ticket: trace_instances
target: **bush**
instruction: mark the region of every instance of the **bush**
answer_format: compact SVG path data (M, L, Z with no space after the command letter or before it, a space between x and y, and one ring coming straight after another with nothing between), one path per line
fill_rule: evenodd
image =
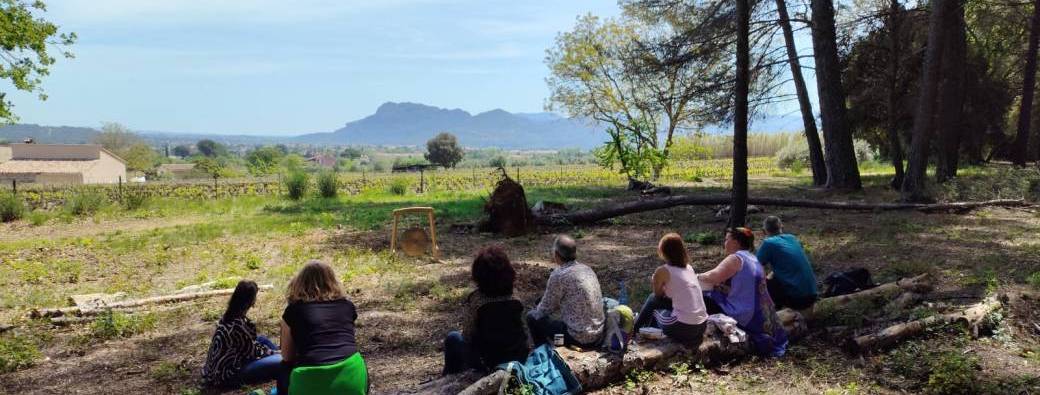
M394 195L405 195L409 187L409 183L406 179L400 178L395 178L389 186L389 192Z
M145 206L149 202L149 197L143 193L137 192L133 192L124 194L122 203L124 208L129 211L139 209Z
M924 389L926 393L936 394L973 393L976 386L976 371L979 367L979 362L976 357L963 354L957 351L948 351L939 355L930 362L931 371Z
M285 178L284 182L286 186L288 197L292 200L300 200L305 196L309 186L309 176L305 173L301 171L295 171L288 174Z
M854 150L857 161L857 163L862 163L874 161L876 158L876 156L873 149L867 141L863 140L854 140Z
M0 373L7 373L33 366L38 359L42 356L36 344L26 339L14 336L0 337Z
M810 161L808 144L805 139L792 138L776 153L777 166L786 170L805 169Z
M505 157L501 155L497 155L490 159L488 163L489 167L498 168L498 167L505 168L507 165L507 161Z
M320 196L326 198L333 198L337 196L337 191L339 183L336 173L326 171L319 174L317 181L317 185Z
M6 194L0 195L0 222L10 222L20 219L25 216L27 211L24 203L21 198L13 194Z
M111 339L119 337L129 337L152 329L156 326L157 318L153 313L148 313L137 315L131 315L119 312L113 312L109 310L96 318L91 325L90 332L94 337L102 339Z
M696 243L702 245L714 245L719 243L720 239L717 233L711 232L701 232L697 233L688 233L684 238L685 243Z
M64 208L66 212L74 216L80 216L94 214L109 203L107 197L100 192L91 190L81 190L66 199Z
M1031 274L1027 279L1027 281L1030 285L1038 290L1040 290L1040 271Z

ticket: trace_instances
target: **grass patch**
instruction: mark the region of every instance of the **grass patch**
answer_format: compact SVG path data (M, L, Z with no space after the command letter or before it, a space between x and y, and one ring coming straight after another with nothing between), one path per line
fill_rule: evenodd
M721 241L717 232L693 232L687 233L684 237L684 241L687 243L696 243L703 246L706 245L716 245Z
M10 335L0 337L0 373L7 373L34 366L36 361L40 359L42 355L34 341L22 337Z
M1027 283L1037 290L1040 290L1040 271L1036 271L1038 272L1034 272L1027 277Z
M23 200L14 194L5 194L0 195L0 222L10 222L21 219L26 215L27 211Z
M73 216L82 216L91 215L96 213L109 204L108 198L102 192L91 190L79 190L66 199L64 207L65 212Z
M305 196L308 189L310 180L308 174L301 171L296 171L287 175L283 181L285 185L288 197L292 200L297 201L301 199Z
M157 316L153 313L134 314L134 315L109 310L97 317L90 326L90 333L92 337L104 340L129 337L154 329L157 324Z

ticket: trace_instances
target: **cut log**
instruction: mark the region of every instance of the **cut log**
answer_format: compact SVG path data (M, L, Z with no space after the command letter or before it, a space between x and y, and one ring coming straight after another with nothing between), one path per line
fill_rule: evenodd
M855 293L822 299L815 304L810 312L806 312L806 319L810 321L816 321L832 314L842 307L854 302L875 302L895 299L902 293L909 292L918 294L931 292L933 287L930 276L926 273L914 277L901 279L897 281L884 284Z
M730 204L731 196L707 196L675 195L664 197L624 202L579 211L535 218L537 222L544 225L573 225L591 223L615 217L642 212L681 206L698 205L709 206ZM899 203L828 202L812 200L772 198L752 198L748 198L748 204L764 206L793 207L846 210L871 211L914 210L925 212L950 211L962 212L984 207L1026 207L1031 205L1022 200L995 200L975 202L960 202L933 204Z
M30 312L30 318L47 318L67 316L87 316L96 315L110 309L117 310L133 309L138 307L161 304L182 302L205 298L228 295L234 292L233 288L217 290L189 293L161 296L117 302L95 308L84 308L76 306L71 307L34 309ZM261 285L258 290L268 290L273 289L273 285Z
M845 345L845 349L850 353L861 354L889 348L905 339L921 334L928 328L944 324L952 324L961 326L969 330L977 337L986 316L990 313L998 309L1003 305L1002 298L990 297L962 311L952 313L936 315L921 319L890 326L876 333L855 337L848 340Z

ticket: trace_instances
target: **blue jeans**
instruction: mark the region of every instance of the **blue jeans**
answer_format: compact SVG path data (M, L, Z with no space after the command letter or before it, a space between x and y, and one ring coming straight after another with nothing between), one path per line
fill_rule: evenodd
M465 340L459 331L451 331L446 337L444 343L444 368L442 374L445 375L459 373L472 369L483 371L485 368L479 357L479 352L474 349L473 345Z
M282 370L282 358L280 354L274 354L249 363L240 370L238 375L239 379L242 383L247 385L262 384L278 378ZM259 335L256 341L274 350L279 350L278 346L265 337Z

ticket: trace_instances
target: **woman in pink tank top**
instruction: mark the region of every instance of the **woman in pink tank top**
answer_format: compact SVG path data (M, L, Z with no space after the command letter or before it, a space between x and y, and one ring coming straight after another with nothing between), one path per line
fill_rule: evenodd
M685 245L677 233L669 233L661 238L658 248L658 255L665 262L655 270L652 279L652 292L642 308L633 329L633 337L641 327L652 326L658 327L670 338L689 347L697 347L701 342L706 325L707 313L697 275L688 263L689 259Z

